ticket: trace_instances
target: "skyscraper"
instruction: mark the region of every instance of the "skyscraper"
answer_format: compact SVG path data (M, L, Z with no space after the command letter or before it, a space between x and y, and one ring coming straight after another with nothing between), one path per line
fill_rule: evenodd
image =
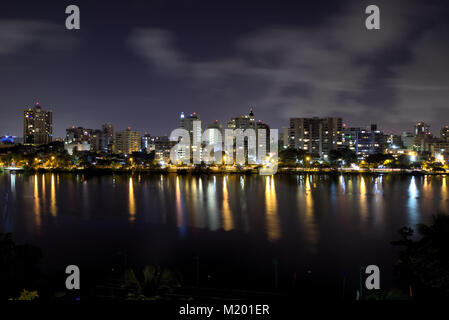
M38 101L33 108L28 108L24 110L24 144L29 145L38 145L47 144L52 142L52 111L47 111L42 109Z

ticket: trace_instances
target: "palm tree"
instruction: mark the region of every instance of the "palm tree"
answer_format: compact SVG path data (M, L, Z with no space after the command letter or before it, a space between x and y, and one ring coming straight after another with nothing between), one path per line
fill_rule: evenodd
M142 274L138 278L132 269L126 270L124 277L124 283L123 287L131 291L129 295L129 299L156 299L171 293L175 288L180 287L181 280L179 275L166 268L163 268L159 266L146 265L143 270Z

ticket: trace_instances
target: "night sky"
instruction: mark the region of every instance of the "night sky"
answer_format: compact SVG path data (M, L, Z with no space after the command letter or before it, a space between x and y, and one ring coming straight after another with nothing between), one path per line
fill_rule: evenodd
M65 136L65 128L75 125L98 129L102 123L111 122L117 131L128 127L155 135L168 134L177 126L180 112L199 112L206 125L216 119L225 125L231 117L247 113L251 104L257 117L274 128L288 127L290 116L341 116L346 124L354 127L377 123L382 131L397 133L410 130L417 121L427 121L434 133L449 122L449 1L318 1L228 1L161 1L39 1L1 0L0 8L0 135L7 133L22 136L23 109L38 100L43 107L54 111L54 137ZM379 5L381 12L381 31L368 31L365 27L365 7L370 4ZM65 7L70 4L79 5L81 13L81 30L65 30Z

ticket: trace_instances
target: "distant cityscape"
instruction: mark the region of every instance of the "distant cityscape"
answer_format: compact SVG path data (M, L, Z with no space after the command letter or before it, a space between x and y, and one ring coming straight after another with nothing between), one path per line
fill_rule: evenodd
M392 163L405 167L421 167L426 162L439 164L443 167L447 166L449 158L449 126L439 128L439 135L432 134L430 126L423 122L417 122L412 131L406 131L399 135L383 133L375 123L365 126L349 126L339 117L312 118L290 118L289 126L279 129L278 140L280 162L292 166L304 166L314 164L318 166L327 164L340 166L369 165L382 168ZM135 131L129 127L123 130L114 130L114 124L106 123L97 129L74 126L67 128L65 137L53 138L53 112L46 110L37 102L33 107L25 108L23 118L23 137L9 136L0 137L0 156L14 153L35 154L47 146L51 146L76 159L82 158L91 165L96 165L107 158L110 165L114 159L116 166L124 165L131 159L141 165L148 164L162 166L170 164L170 150L177 141L171 141L167 135L161 136ZM223 126L218 120L204 126L200 116L197 112L179 114L178 127L187 130L191 136L198 135L200 140L204 130L213 128L222 132L226 129L266 129L268 147L270 125L256 119L254 109L250 108L249 113L233 117ZM27 159L17 159L15 165L31 166ZM194 133L193 121L200 121L201 125ZM67 160L66 166L77 166L76 160ZM45 160L39 158L37 162L44 166ZM211 136L208 141L213 145L215 137ZM55 166L56 164L48 160L46 165Z

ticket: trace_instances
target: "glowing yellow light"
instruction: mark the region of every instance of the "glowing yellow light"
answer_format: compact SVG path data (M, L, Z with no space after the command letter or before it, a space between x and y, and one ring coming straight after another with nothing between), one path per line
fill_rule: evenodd
M130 216L129 218L130 222L134 222L135 220L135 214L136 210L134 192L133 185L133 181L132 177L130 177L129 182L129 212Z
M35 220L35 224L38 231L40 230L41 221L40 210L40 201L39 194L38 179L37 175L35 175L34 180L34 206Z
M233 229L233 219L231 211L229 205L228 193L227 186L227 182L226 177L223 177L223 227L225 231L228 231Z
M267 226L268 240L273 241L279 239L281 234L279 221L277 213L277 202L275 189L274 180L273 176L267 176L266 179L265 200L266 204Z
M50 213L53 215L51 216L56 216L57 212L56 198L55 181L54 174L52 174L51 179L51 198L50 209Z

